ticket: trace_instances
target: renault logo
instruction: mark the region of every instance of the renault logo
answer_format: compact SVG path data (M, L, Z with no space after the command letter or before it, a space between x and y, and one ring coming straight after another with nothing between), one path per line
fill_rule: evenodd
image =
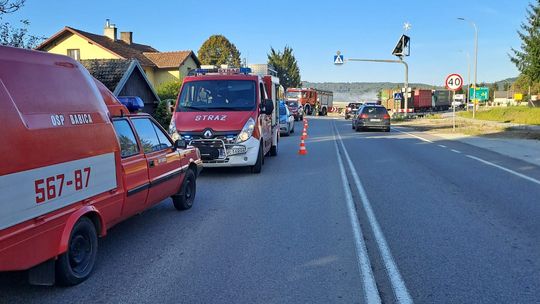
M203 134L204 138L208 138L207 139L212 137L213 135L212 131L208 129L206 130L205 130Z

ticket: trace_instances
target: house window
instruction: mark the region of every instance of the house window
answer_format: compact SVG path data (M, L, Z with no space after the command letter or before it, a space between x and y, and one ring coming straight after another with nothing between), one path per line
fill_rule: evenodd
M67 51L67 55L72 58L76 60L80 60L80 49L68 49Z

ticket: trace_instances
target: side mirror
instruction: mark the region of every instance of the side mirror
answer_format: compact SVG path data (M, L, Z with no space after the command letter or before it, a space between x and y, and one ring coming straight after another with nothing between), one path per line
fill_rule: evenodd
M179 139L174 142L174 146L175 150L178 149L186 149L188 145L187 141L183 139Z
M270 99L265 99L261 105L261 113L263 114L270 115L273 113L274 107L273 101Z

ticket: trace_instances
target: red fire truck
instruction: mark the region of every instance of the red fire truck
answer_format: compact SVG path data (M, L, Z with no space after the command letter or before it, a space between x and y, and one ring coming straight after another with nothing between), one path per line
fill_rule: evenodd
M129 109L135 110L139 105L131 103L121 104L105 86L92 78L80 64L69 57L0 46L0 119L2 125L0 153L5 158L0 167L0 271L29 270L30 283L49 285L57 282L66 285L74 285L88 278L94 268L99 237L105 236L109 228L132 215L137 214L172 195L176 209L189 209L193 203L196 190L196 178L202 166L196 148L187 148L182 141L173 142L164 130L147 114L130 114Z
M251 167L252 173L261 173L264 157L268 154L272 156L277 155L279 138L279 120L274 109L277 109L276 88L279 84L279 80L275 76L267 75L262 76L251 74L251 68L227 68L225 69L199 69L192 71L191 76L186 76L179 94L169 131L174 138L183 138L192 145L199 148L203 162L205 167Z
M286 94L286 101L299 101L303 105L305 114L310 115L317 114L321 116L326 116L331 109L333 105L333 92L320 90L311 88L288 88Z

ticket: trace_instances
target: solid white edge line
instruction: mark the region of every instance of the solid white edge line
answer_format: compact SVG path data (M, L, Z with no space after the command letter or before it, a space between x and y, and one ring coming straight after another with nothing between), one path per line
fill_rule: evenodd
M399 131L397 132L403 133L416 138L421 140L425 142L431 143L435 143L432 141L424 138L408 132L404 131L402 131L398 129L395 127L394 126L394 130Z
M461 151L453 149L451 149L451 151L459 154L461 153Z
M358 266L362 280L365 296L366 303L381 303L381 301L376 284L363 236L359 222L358 217L350 188L349 187L345 169L339 150L334 129L333 131L334 143L336 150L338 162L340 168L341 178L346 200L349 217L353 232L357 257Z
M442 148L447 148L447 146L441 144L437 145Z
M398 303L414 303L410 295L394 260L379 224L372 209L371 204L368 198L365 190L356 171L337 128L334 124L338 139L342 147L343 152L351 172L356 187L360 195L362 203L370 224L384 264L391 283L394 294Z
M478 161L487 165L495 167L504 171L512 174L537 184L540 185L540 180L536 179L520 173L504 167L493 163L471 155L466 155L467 157Z

